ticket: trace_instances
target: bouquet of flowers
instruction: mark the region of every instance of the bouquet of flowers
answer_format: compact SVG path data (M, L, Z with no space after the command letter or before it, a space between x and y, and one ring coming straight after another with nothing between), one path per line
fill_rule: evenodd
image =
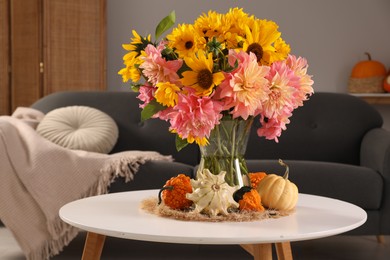
M248 120L258 116L261 126L257 131L258 135L277 142L280 135L285 130L294 109L298 108L313 92L313 81L311 76L307 74L307 60L290 54L290 46L282 39L276 23L270 20L258 19L238 8L233 8L224 14L210 11L199 16L193 24L180 24L158 42L157 39L175 24L175 13L173 12L162 20L157 26L155 35L156 41L151 41L151 35L141 36L134 30L131 42L122 46L127 52L123 58L125 67L118 72L125 82L131 81L132 89L139 92L140 105L142 109L141 119L158 118L170 122L170 132L177 134L176 145L179 150L189 143L196 143L200 146L207 146L210 132L226 117L239 120Z

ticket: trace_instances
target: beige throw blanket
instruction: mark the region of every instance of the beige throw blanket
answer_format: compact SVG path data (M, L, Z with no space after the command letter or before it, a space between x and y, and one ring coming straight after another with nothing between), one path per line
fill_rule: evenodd
M138 170L138 166L148 160L171 160L170 156L163 156L156 152L138 151L130 151L109 155L80 151L72 151L56 145L39 136L30 125L14 117L0 116L0 219L13 234L24 253L27 259L36 260L46 259L57 254L77 235L78 230L61 221L58 214L60 208L65 204L71 201L88 196L106 193L109 185L118 176L122 176L129 180L133 179L133 174Z

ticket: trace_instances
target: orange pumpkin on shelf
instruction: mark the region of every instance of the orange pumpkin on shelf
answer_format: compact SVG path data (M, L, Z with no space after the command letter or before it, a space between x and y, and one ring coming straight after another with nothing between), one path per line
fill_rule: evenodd
M358 62L353 68L352 70L351 77L354 78L361 78L378 77L385 76L386 74L386 69L384 65L380 62L378 61L372 60L371 55L367 52L364 53L368 56L368 60Z
M370 54L368 52L364 53L368 56L368 60L358 62L353 68L349 80L348 85L348 89L350 93L383 93L384 91L383 85L383 81L386 75L386 67L380 62L372 59Z
M383 85L383 87L386 92L390 92L390 69L387 75L384 80Z

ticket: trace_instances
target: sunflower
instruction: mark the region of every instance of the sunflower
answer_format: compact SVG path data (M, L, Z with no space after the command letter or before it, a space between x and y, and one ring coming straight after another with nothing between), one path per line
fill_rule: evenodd
M138 68L138 67L142 62L142 60L139 60L137 58L137 61L133 63L128 65L124 68L119 71L118 74L123 76L122 77L123 82L127 82L130 80L133 82L137 82L140 80L141 74ZM139 63L137 62L139 61Z
M275 55L273 55L273 59L271 59L271 63L275 62L276 61L285 60L290 52L291 49L290 48L289 44L285 43L285 41L281 38L280 38L276 40L274 45L275 49Z
M123 82L127 82L127 81L131 80L135 82L139 81L141 75L139 69L138 70L139 65L143 63L143 60L139 57L148 44L151 44L150 37L152 36L148 35L147 37L143 38L134 30L132 32L134 37L131 39L131 43L122 45L123 48L128 51L123 58L124 64L126 67L122 69L117 73L122 76Z
M223 43L224 43L226 39L225 37L225 33L227 33L230 27L230 24L227 24L226 21L223 21L223 15L218 13L214 11L210 11L206 14L204 14L196 19L194 23L194 26L199 35L201 35L207 40L205 41L210 41L214 38L216 38L218 42Z
M224 77L223 73L219 72L213 73L213 65L212 52L206 55L203 51L199 51L196 56L195 54L190 57L184 58L185 63L191 70L186 71L182 73L183 78L181 80L183 85L191 87L195 90L196 95L201 96L208 96L212 93L214 86L219 85L223 81Z
M138 55L140 54L142 50L144 50L147 45L151 43L151 37L150 33L147 37L144 38L139 35L135 30L132 30L133 36L134 36L131 40L133 41L129 44L122 44L123 48L129 51L135 51Z
M250 29L255 19L253 15L251 16L244 12L242 8L240 9L236 7L237 8L229 9L229 12L224 15L222 19L222 23L230 26L229 30L225 34L224 38L225 37L227 45L227 48L237 48L240 38L244 37L245 35L245 25L248 25Z
M157 89L155 95L156 100L161 104L168 107L172 107L176 105L178 101L178 94L177 94L180 90L180 88L176 85L169 82L160 82L156 84Z
M204 38L199 36L196 32L193 25L187 24L182 24L173 30L171 34L167 35L167 38L169 42L169 47L174 49L178 54L180 58L185 57L197 52L199 48L203 48L205 44Z
M268 65L275 61L280 60L280 56L275 47L274 43L280 39L281 34L278 30L278 27L276 23L272 21L262 20L256 20L253 24L252 28L246 25L246 37L243 44L243 50L249 53L251 52L255 54L259 63L259 64ZM284 52L289 49L283 47ZM288 53L286 53L285 56L286 57Z

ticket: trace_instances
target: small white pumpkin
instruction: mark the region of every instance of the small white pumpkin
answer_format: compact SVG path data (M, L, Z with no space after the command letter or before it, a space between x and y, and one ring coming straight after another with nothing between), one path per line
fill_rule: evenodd
M193 201L195 205L194 212L199 213L207 213L213 216L220 214L227 215L230 207L238 208L239 204L233 199L233 193L240 187L238 186L231 187L225 180L226 171L222 171L217 175L211 173L208 169L204 169L203 171L198 173L197 180L191 179L191 184L193 188L193 193L186 193L186 198Z
M289 171L289 167L281 160L279 160L279 163L287 168L283 177L275 174L269 174L261 180L258 186L257 185L257 190L261 197L262 204L269 209L284 210L286 211L291 210L295 207L298 200L298 189L295 184L288 180Z

